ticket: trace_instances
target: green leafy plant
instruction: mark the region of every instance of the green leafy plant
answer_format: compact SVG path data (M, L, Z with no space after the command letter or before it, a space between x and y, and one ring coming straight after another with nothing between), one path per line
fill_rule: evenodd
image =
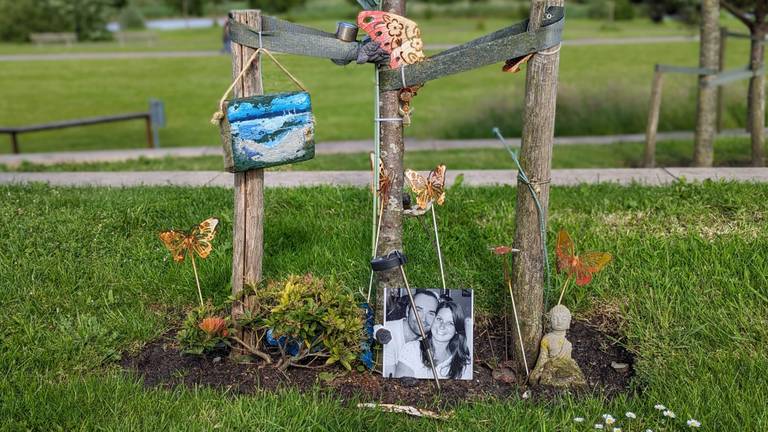
M183 323L182 328L176 336L182 352L186 354L194 354L199 355L220 350L228 351L230 344L228 339L232 331L230 324L229 318L221 318L220 311L209 304L195 308L188 313Z
M358 306L352 293L339 285L334 281L325 281L309 274L302 276L292 275L283 280L270 282L255 291L255 302L239 324L256 331L259 339L263 340L270 329L273 340L277 341L273 350L279 356L278 367L285 368L291 366L312 367L317 360L324 359L326 365L338 363L350 370L361 349L361 342L365 339L363 311Z

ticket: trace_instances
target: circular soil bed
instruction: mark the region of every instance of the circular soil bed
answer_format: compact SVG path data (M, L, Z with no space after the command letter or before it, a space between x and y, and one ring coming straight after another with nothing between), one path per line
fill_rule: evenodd
M534 399L554 397L559 393L553 389L536 386L526 386L522 378L499 373L501 366L507 364L505 352L513 350L512 340L504 341L504 319L479 317L476 323L474 373L473 380L441 380L442 391L437 395L432 380L384 379L380 374L371 372L347 371L339 367L327 367L320 369L293 368L283 371L271 366L254 363L238 363L226 357L200 356L183 356L178 348L173 331L145 345L139 353L123 355L122 366L142 377L146 387L207 386L241 394L285 388L294 388L300 391L324 389L344 400L353 398L364 401L410 405L422 408L446 409L461 402L493 397L502 398L530 390ZM634 375L632 354L622 346L618 335L602 332L589 322L574 320L567 337L573 343L573 357L581 368L588 383L590 393L599 392L609 397L628 390L630 378Z

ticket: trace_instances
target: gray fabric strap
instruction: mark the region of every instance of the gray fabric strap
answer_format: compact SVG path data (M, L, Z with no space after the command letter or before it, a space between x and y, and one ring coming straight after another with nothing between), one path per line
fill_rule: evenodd
M336 39L334 34L292 23L269 16L262 16L262 27L261 38L263 47L271 51L308 56L352 61L356 60L359 47L359 42L346 42ZM230 37L233 42L255 48L259 48L259 32L251 27L234 21L230 18Z
M546 10L545 18L540 29L534 32L528 32L528 19L485 36L441 52L419 63L396 69L383 69L380 73L380 89L385 90L394 90L423 83L444 76L458 73L540 51L556 46L561 41L564 22L564 7L551 7ZM357 42L344 42L337 39L333 34L281 20L273 17L263 16L261 38L264 47L272 51L349 61L354 61L361 44ZM259 32L243 24L230 20L230 36L234 42L255 48L259 46Z

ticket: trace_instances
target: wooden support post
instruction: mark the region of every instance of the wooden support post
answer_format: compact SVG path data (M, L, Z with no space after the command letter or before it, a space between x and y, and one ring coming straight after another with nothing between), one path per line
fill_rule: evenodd
M644 162L643 166L646 168L651 168L655 166L655 159L656 139L662 95L663 77L663 72L659 71L658 64L655 68L649 104L649 110L646 131L646 135L644 157Z
M716 130L717 88L708 84L714 77L710 74L699 74L698 79L697 112L696 127L694 141L693 165L699 167L709 167L713 166L714 146L714 141ZM718 27L719 19L719 0L701 0L701 11L699 67L708 69L717 70L719 63L720 32Z
M403 250L402 234L403 230L402 217L402 194L404 182L404 175L403 158L404 154L403 123L399 121L384 121L379 123L381 142L381 159L384 167L390 175L391 183L387 195L384 199L381 223L380 239L376 255L383 256L395 250ZM384 307L385 289L403 287L402 277L398 268L388 271L376 273L377 281L375 317L378 324L384 321ZM393 119L400 119L399 108L399 90L392 91L380 91L379 96L378 118ZM383 0L382 10L404 16L406 0Z
M535 54L527 64L522 142L520 153L520 161L538 195L545 224L547 217L555 120L560 45ZM544 302L544 259L537 207L526 185L518 180L515 223L516 229L514 247L521 250L515 257L512 274L514 293L520 320L520 332L525 348L525 355L531 365L537 359L543 328ZM529 31L539 29L547 4L541 0L532 0ZM515 344L515 362L518 371L525 371L520 347ZM563 6L563 0L552 0L550 6Z
M147 147L150 148L154 148L153 129L150 115L147 115L145 119L146 136L147 142Z
M234 178L235 196L234 194L232 289L232 294L237 297L246 285L254 285L260 282L262 275L264 202L263 168L234 174ZM243 97L263 94L260 60L257 60L234 89L234 97ZM255 50L232 42L232 58L233 62L232 75L234 80ZM231 13L236 21L257 29L261 29L261 14L259 10L238 10ZM232 317L235 322L250 305L252 298L246 298L241 302L234 302L232 308ZM239 330L241 339L251 346L255 346L255 334ZM233 350L233 353L241 354L245 351Z
M723 130L725 101L724 100L724 86L720 85L717 88L717 112L716 123L717 133L719 133ZM728 33L728 29L725 27L720 27L720 36L719 59L718 72L721 73L725 70L726 58L726 52Z
M12 132L10 133L11 145L13 154L18 154L20 153L18 141L17 134L16 132Z

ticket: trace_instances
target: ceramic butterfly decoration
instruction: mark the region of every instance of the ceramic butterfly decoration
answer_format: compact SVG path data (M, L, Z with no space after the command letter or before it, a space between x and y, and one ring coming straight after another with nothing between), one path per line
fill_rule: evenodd
M219 219L211 217L205 220L189 231L173 230L163 231L158 235L165 246L170 252L175 262L182 262L188 254L192 253L203 259L208 257L212 250L211 242L215 235L217 227L219 223Z
M358 26L370 36L374 42L378 42L383 50L390 54L389 66L394 69L406 64L413 64L423 61L425 57L423 50L423 42L421 38L421 31L416 23L406 18L389 12L365 10L359 13L357 19Z
M593 275L601 270L612 260L612 256L608 253L602 252L586 252L581 255L575 255L575 245L566 230L560 230L558 234L556 247L557 265L558 272L563 272L567 274L569 278L574 278L576 285L583 286L589 283L592 279Z
M446 166L440 163L433 171L432 170L426 178L417 172L409 169L405 171L405 177L414 193L417 195L417 206L422 209L425 209L433 202L439 205L443 205L445 198L445 189L444 191Z
M383 203L387 196L389 188L391 183L391 179L388 172L384 167L381 159L379 159L379 181L378 188L374 191L372 190L373 193L377 193L379 198L379 202ZM370 152L370 165L372 173L374 172L375 160L375 154L372 152ZM372 180L371 188L373 189L373 178Z

